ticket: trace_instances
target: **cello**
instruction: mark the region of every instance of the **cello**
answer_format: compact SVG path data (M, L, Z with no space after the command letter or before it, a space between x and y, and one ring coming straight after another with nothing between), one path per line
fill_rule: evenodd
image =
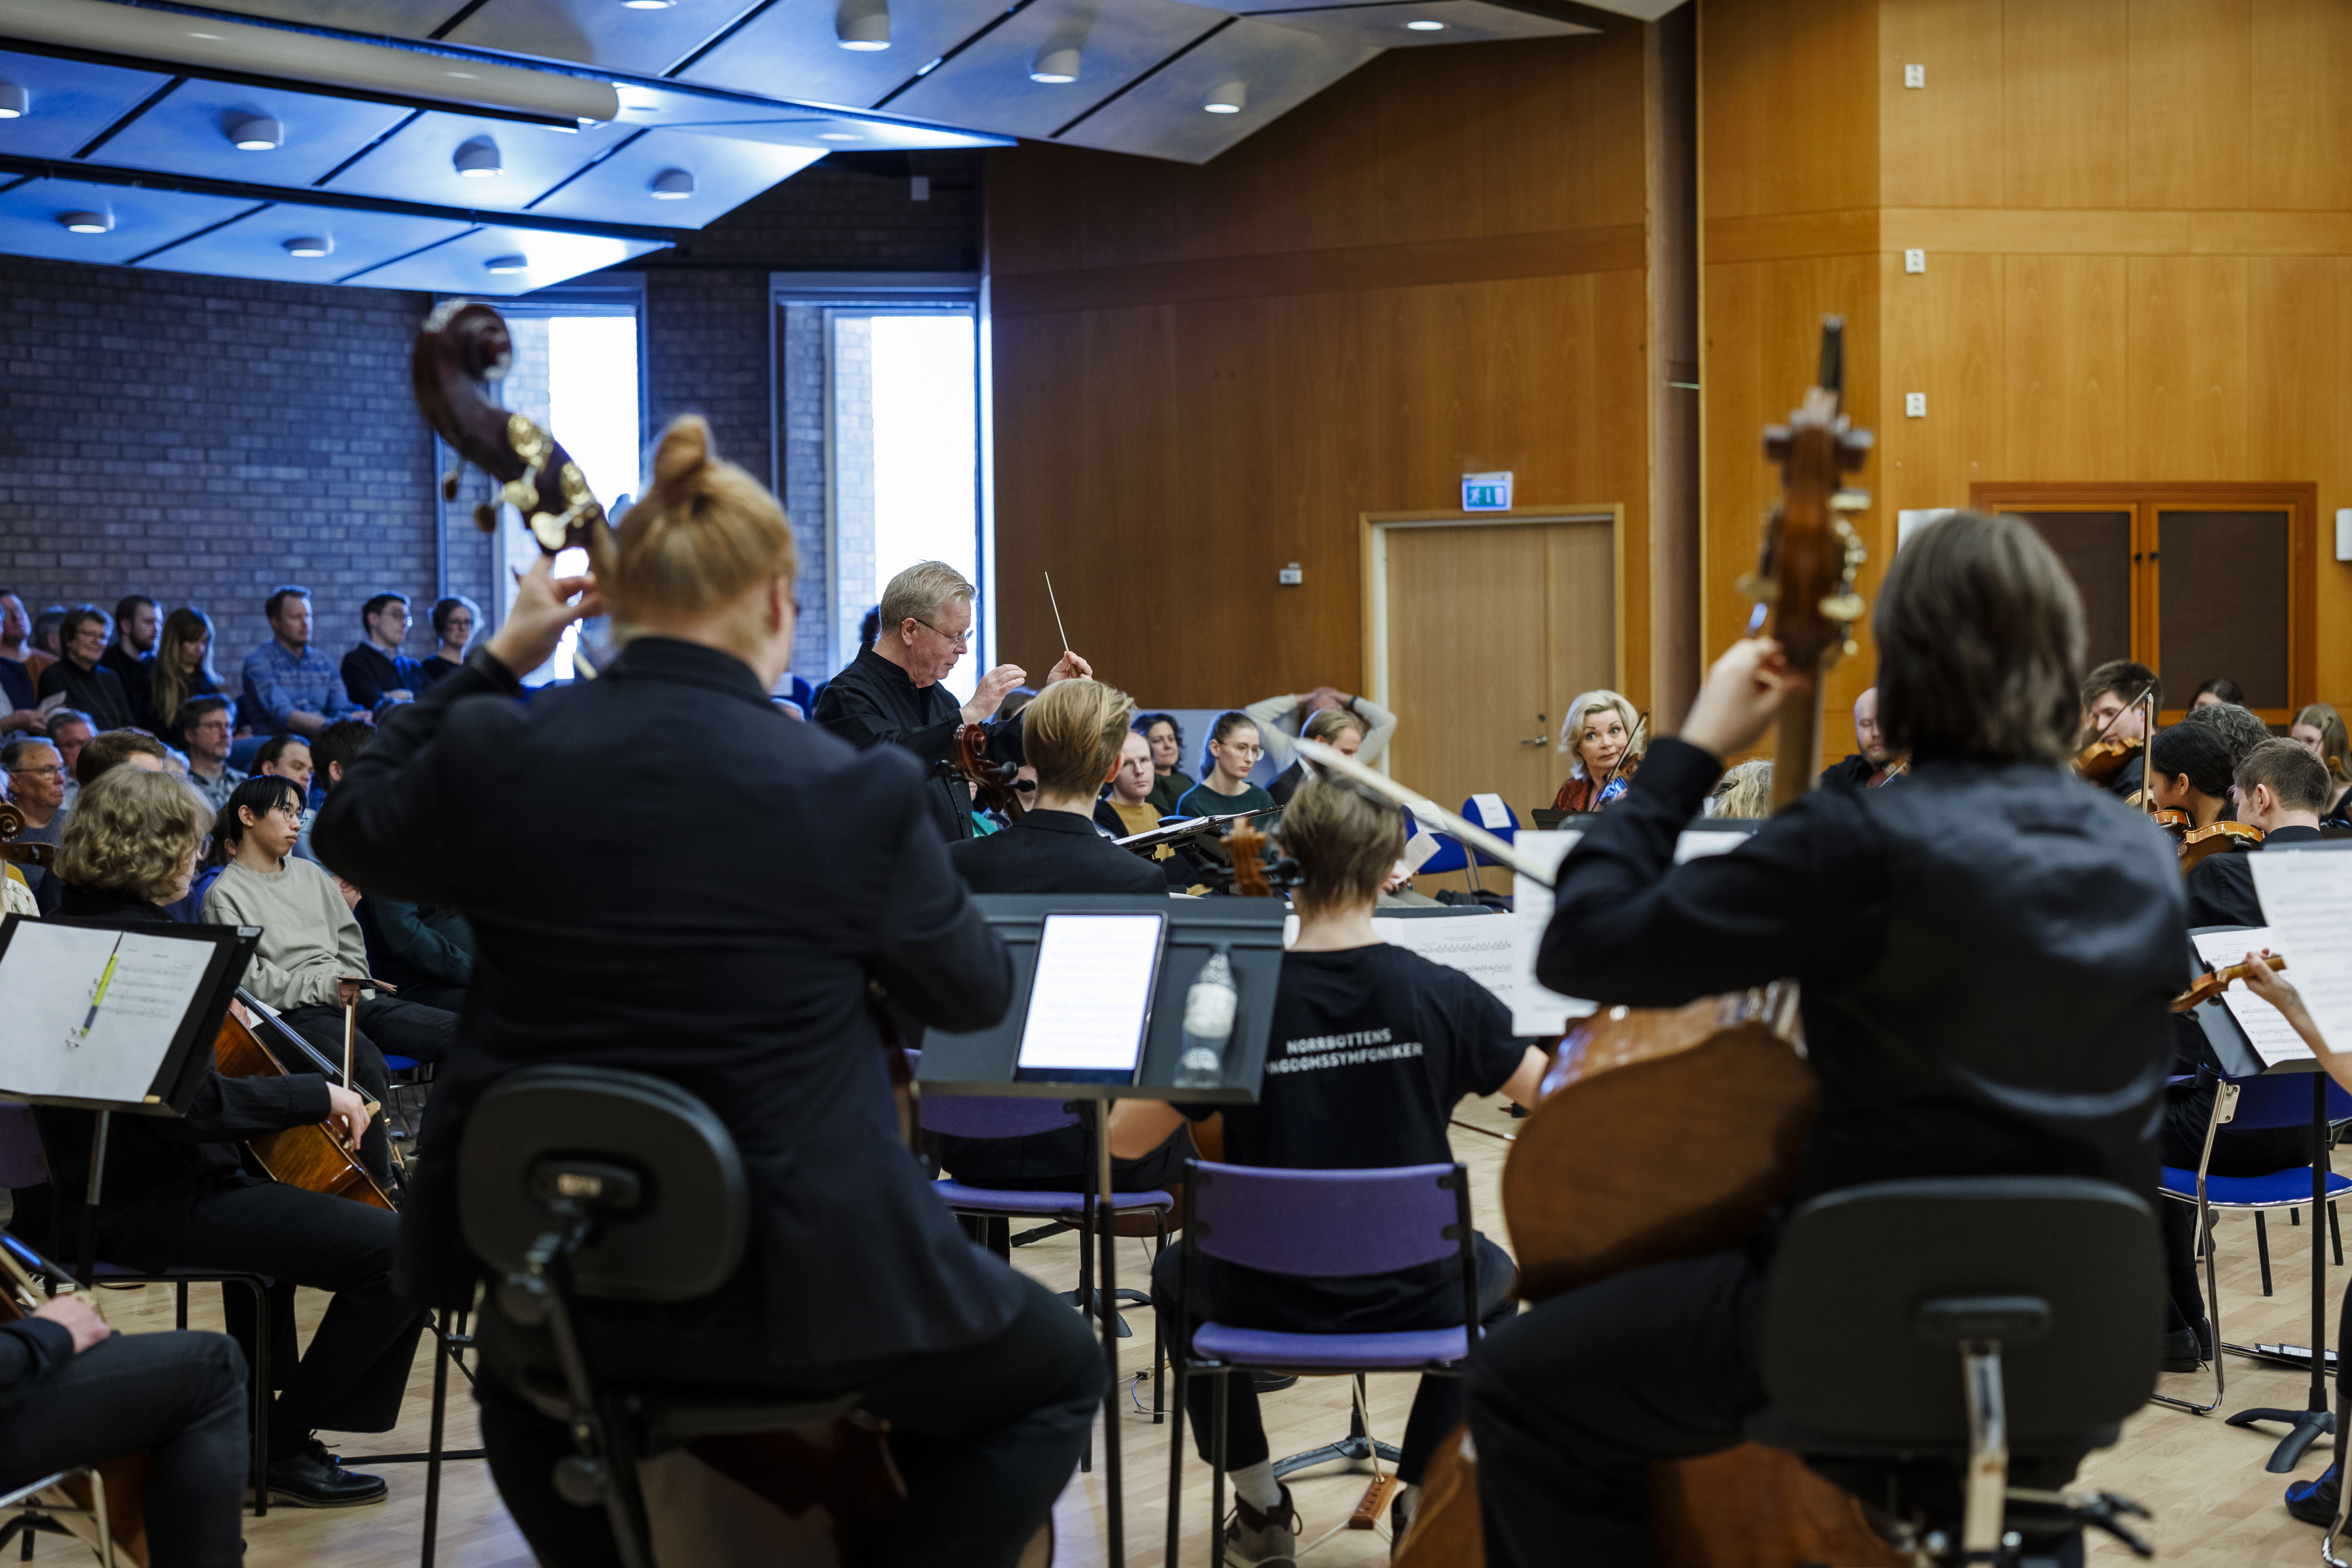
M323 1121L300 1125L247 1138L246 1146L265 1173L283 1184L327 1194L392 1212L397 1206L352 1152ZM287 1077L292 1070L261 1039L233 1005L224 1013L214 1044L215 1070L224 1078ZM322 1074L332 1083L337 1075Z

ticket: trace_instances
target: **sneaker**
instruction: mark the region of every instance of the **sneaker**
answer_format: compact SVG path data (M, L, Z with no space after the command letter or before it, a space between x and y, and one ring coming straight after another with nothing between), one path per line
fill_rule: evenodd
M363 1505L383 1501L389 1493L385 1482L379 1477L347 1471L321 1442L312 1436L292 1453L272 1458L267 1473L271 1501L300 1507L336 1508Z
M1278 1502L1268 1511L1262 1514L1244 1499L1235 1498L1235 1515L1226 1528L1226 1558L1231 1563L1267 1565L1271 1568L1293 1568L1297 1549L1297 1537L1300 1525L1289 1489L1285 1486Z
M2287 1510L2298 1521L2325 1529L2333 1524L2339 1506L2340 1486L2340 1463L2332 1465L2315 1480L2292 1482L2284 1495Z

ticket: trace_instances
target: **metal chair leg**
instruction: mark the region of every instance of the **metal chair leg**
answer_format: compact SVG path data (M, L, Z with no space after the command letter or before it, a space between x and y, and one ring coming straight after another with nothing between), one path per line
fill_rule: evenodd
M1171 1431L1167 1531L1164 1563L1171 1568L1177 1563L1181 1522L1181 1494L1183 1469L1186 1371L1181 1363L1173 1366L1175 1400L1171 1419Z
M2263 1294L2266 1297L2273 1294L2264 1214L2257 1209L2254 1215L2261 1273Z
M1211 1568L1224 1568L1224 1484L1227 1458L1227 1405L1230 1373L1222 1370L1215 1373L1216 1381L1213 1393L1212 1464L1213 1486Z

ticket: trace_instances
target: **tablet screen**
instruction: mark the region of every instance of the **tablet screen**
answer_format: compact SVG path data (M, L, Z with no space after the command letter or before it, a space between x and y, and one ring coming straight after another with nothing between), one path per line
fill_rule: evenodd
M1023 1073L1079 1074L1131 1082L1142 1056L1166 923L1164 914L1062 914L1045 916L1016 1066Z

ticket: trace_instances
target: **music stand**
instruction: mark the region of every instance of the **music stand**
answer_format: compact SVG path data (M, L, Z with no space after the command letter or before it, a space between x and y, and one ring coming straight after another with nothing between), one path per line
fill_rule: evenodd
M0 1095L27 1103L95 1111L77 1275L85 1286L94 1288L98 1212L112 1114L181 1117L201 1082L220 1023L259 940L260 928L163 922L117 931L70 919L30 920L13 914L0 920L0 1010L11 1023L0 1040Z
M1112 1194L1107 1117L1117 1099L1146 1099L1185 1103L1255 1104L1264 1074L1287 910L1281 899L1221 898L1185 900L1150 895L978 895L973 901L1013 954L1016 1005L992 1028L961 1034L929 1032L917 1081L941 1093L1052 1098L1076 1102L1090 1178L1082 1214L1082 1235L1096 1235L1099 1247L1096 1302L1110 1382L1105 1403L1106 1524L1110 1568L1124 1568L1114 1226L1097 1218ZM1015 1080L1045 919L1048 914L1164 914L1168 922L1141 1062L1133 1084ZM1239 999L1221 1085L1213 1089L1176 1089L1186 996L1202 967L1219 946L1225 948Z

